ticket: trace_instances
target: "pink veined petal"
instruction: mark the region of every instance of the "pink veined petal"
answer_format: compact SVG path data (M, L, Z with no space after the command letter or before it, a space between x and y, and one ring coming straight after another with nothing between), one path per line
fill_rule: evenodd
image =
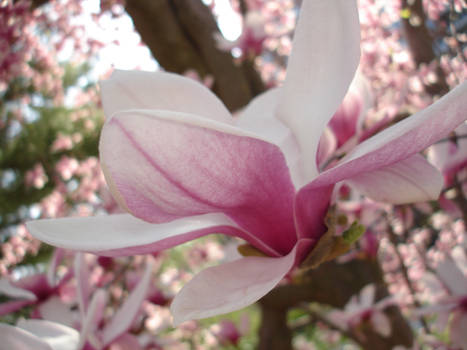
M57 323L44 320L37 320L33 319L25 320L24 319L19 321L17 326L22 329L33 334L49 345L54 350L76 350L79 342L79 333L74 329ZM37 348L30 348L35 350Z
M35 301L31 300L13 300L15 301L10 301L2 303L0 303L0 316L2 316L16 311L26 306L31 305L35 303Z
M184 286L174 299L171 305L171 309L175 326L187 320L205 318L234 311L252 304L270 291L287 274L294 264L296 259L296 254L299 249L298 243L288 255L279 258L259 257L247 257L228 263L208 268L202 271Z
M152 72L115 70L110 79L100 82L103 107L107 118L111 117L117 112L132 109L147 109L168 110L176 112L183 112L197 114L228 124L232 124L233 120L230 113L219 99L205 86L193 80L176 74L165 72Z
M375 331L384 337L389 337L391 333L391 325L390 321L386 315L381 311L373 311L370 321Z
M88 308L88 303L91 292L89 278L90 278L89 273L88 266L85 261L84 254L80 253L76 253L74 261L74 269L75 277L77 282L76 291L78 303L82 319L84 318Z
M17 327L12 326L5 324L0 323L0 333L1 345L3 349L26 350L55 350L48 344L42 340L31 333Z
M160 111L134 111L116 115L104 127L100 142L101 161L107 181L113 191L114 196L135 216L149 222L158 223L166 222L182 217L217 212L223 213L230 217L242 228L252 233L261 241L282 254L288 253L295 243L295 232L293 220L292 205L295 190L283 154L277 146L258 139L241 129L211 121L193 115Z
M102 333L103 346L109 345L114 340L120 336L130 328L140 310L143 301L145 300L151 280L151 275L153 264L150 259L147 263L145 271L141 279L136 287L132 291L123 304L113 317L109 324L107 324Z
M251 234L242 230L227 216L218 213L201 215L183 218L162 224L151 224L136 218L128 214L121 214L117 215L73 218L49 219L33 221L27 223L28 228L32 235L46 243L64 248L89 252L109 256L123 256L150 253L164 250L208 234L221 233L242 238L250 242L255 242L254 245L271 256L279 256L278 252L268 248L268 246Z
M426 148L440 139L446 136L467 118L467 82L464 82L427 108L382 131L358 145L342 160L340 164L324 172L308 185L313 188L327 185L368 172L382 168L408 158Z
M10 282L7 278L4 278L0 279L0 295L5 295L9 297L28 300L34 301L37 299L34 293L22 288L19 288L10 283Z
M436 269L438 276L446 285L453 294L457 296L462 296L467 295L467 278L460 269L455 262L451 257L447 257L437 265Z
M302 152L306 175L308 181L317 176L319 172L316 165L316 154L321 133L341 103L352 80L359 62L360 54L360 30L356 0L304 0L294 37L292 53L289 60L283 98L280 102L278 116L293 132L297 139Z
M291 130L283 123L276 116L277 105L283 91L281 88L275 88L267 91L254 98L239 115L235 121L235 125L242 129L253 133L259 135L258 137L278 146L283 153L295 187L299 188L305 184L303 166L299 146Z
M326 232L326 228L324 220L329 206L334 185L322 187L311 189L307 186L301 189L296 196L295 203L295 217L297 233L298 238L311 238L316 242Z
M77 348L81 349L88 340L93 344L97 344L99 349L101 346L101 341L100 337L96 334L99 324L103 317L104 309L106 305L107 299L107 293L102 289L97 289L94 293L84 318L82 321L80 335L80 340Z
M442 188L443 184L443 178L440 172L418 153L409 158L379 169L365 173L362 173L346 181L363 194L375 200L395 204L399 204L426 201L437 199Z

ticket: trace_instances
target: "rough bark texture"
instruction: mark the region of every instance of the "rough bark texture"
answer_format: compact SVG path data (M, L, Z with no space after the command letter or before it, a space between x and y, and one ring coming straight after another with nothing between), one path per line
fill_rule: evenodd
M219 96L230 110L234 111L244 106L255 96L264 91L264 86L251 61L246 60L242 63L235 62L230 53L219 50L216 45L214 34L220 32L210 10L199 0L126 0L126 11L132 18L135 26L145 44L149 47L153 55L165 70L182 74L190 69L195 69L202 78L210 74L214 79L213 91Z
M433 95L443 95L449 91L449 87L446 81L445 73L444 72L437 61L437 58L433 49L433 38L428 30L426 26L426 15L423 8L422 0L402 0L402 8L408 10L409 16L403 16L402 21L405 35L413 59L417 66L423 63L428 64L432 63L436 65L435 69L438 81L425 85L427 92Z
M286 320L279 317L271 317L271 312L267 313L265 310L270 309L275 311L277 316L279 311L285 314L288 309L295 307L305 302L315 302L341 308L348 302L351 297L356 294L367 284L375 283L377 287L376 300L381 299L389 295L388 291L384 282L382 272L376 260L354 260L344 264L340 264L333 262L326 263L313 270L309 270L303 277L302 283L296 285L290 284L278 287L273 290L260 301L262 312L263 310L259 349L286 350L291 349L291 344L279 344L279 338L275 341L270 340L281 336L278 330L280 320L282 320L282 328L287 328ZM350 333L351 337L365 349L389 350L398 345L411 346L413 342L413 335L410 327L397 307L391 307L384 310L391 321L392 333L389 338L385 338L376 333L370 328L363 328L364 339L358 334ZM281 331L286 334L285 330Z

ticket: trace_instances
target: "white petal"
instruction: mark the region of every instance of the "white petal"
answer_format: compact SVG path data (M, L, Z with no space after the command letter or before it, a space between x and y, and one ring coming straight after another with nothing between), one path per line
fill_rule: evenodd
M289 61L286 80L284 86L284 97L279 105L278 116L294 132L302 151L307 180L314 178L318 173L316 162L316 155L319 141L322 131L341 103L354 76L360 57L360 31L356 1L352 0L304 0L295 32L292 53Z
M141 307L142 303L146 297L151 280L151 275L153 264L151 260L147 264L147 265L143 276L136 287L132 291L123 304L113 317L109 324L107 324L102 333L103 347L109 344L114 340L130 328Z
M177 325L187 320L204 318L237 310L252 304L266 294L284 277L294 264L297 245L289 254L281 258L251 257L242 258L232 262L208 268L199 273L190 281L185 286L176 296L171 305L171 309L174 319L174 324Z
M0 324L0 350L32 350L30 349L38 350L55 350L48 344L33 334L24 330L20 328L1 323Z
M3 278L1 279L0 280L0 295L5 295L9 297L21 299L29 300L33 301L36 300L36 296L31 292L25 289L20 288L16 287L10 283L10 282L7 278Z
M42 320L28 319L30 320L20 320L17 326L35 335L45 342L50 345L53 350L76 350L79 342L79 334L75 329L53 322Z
M109 79L101 82L101 89L103 105L105 113L108 119L117 112L132 109L149 109L166 110L196 114L228 124L234 123L231 115L223 104L208 88L193 80L176 74L164 72L124 71L116 70Z
M367 308L373 305L374 301L375 293L375 285L373 284L369 284L362 289L359 294L360 300L360 305L365 308Z
M88 309L87 310L85 317L82 321L81 328L80 337L80 341L78 346L79 350L88 340L93 344L97 342L100 346L101 341L100 338L96 333L98 329L99 324L102 320L107 300L107 293L102 289L97 289L94 293Z
M40 303L38 307L40 314L43 319L61 324L69 327L73 326L75 320L74 313L69 306L65 304L58 296L52 296L44 302Z
M411 157L380 169L361 174L346 181L363 194L375 200L394 204L398 204L427 201L437 199L442 188L443 184L443 178L440 172L436 168L426 161L424 157L418 154L411 156Z
M27 226L32 235L46 243L64 248L97 253L101 255L116 256L150 253L163 250L210 233L221 233L241 236L234 222L223 214L207 214L188 217L161 224L152 224L138 219L128 214L117 215L73 218L47 219L28 222ZM257 243L261 246L261 242Z
M386 315L383 312L379 311L374 311L371 316L371 320L370 321L372 325L374 330L381 335L385 337L386 337L390 336L391 332L391 325L390 321Z

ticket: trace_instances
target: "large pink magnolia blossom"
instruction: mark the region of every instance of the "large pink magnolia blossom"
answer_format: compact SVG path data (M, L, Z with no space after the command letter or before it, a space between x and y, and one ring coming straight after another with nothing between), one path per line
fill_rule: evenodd
M293 48L284 85L259 96L248 105L238 118L234 119L221 102L205 86L173 74L119 71L102 84L103 106L108 119L101 134L100 149L101 164L108 184L115 198L129 214L36 221L27 225L34 236L53 245L111 256L153 253L211 233L221 233L242 238L269 257L250 256L204 270L184 286L171 305L175 323L194 318L202 318L239 309L256 301L273 288L295 265L299 264L325 232L324 219L335 183L347 180L364 193L377 200L400 203L438 198L443 178L418 152L445 136L466 118L467 102L467 84L463 84L429 107L358 145L333 167L319 174L316 158L320 135L343 99L359 62L359 26L356 2L352 0L304 0L295 34Z

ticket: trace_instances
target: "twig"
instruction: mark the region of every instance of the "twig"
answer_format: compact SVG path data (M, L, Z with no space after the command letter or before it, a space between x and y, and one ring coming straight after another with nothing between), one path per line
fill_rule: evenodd
M408 269L404 263L403 258L398 249L397 237L390 223L388 221L388 229L389 239L394 248L400 264L402 275L412 297L414 305L420 309L421 305L416 296L416 292L414 287L409 277L408 273ZM431 333L430 329L424 317L420 316L420 320L424 329L427 334Z

